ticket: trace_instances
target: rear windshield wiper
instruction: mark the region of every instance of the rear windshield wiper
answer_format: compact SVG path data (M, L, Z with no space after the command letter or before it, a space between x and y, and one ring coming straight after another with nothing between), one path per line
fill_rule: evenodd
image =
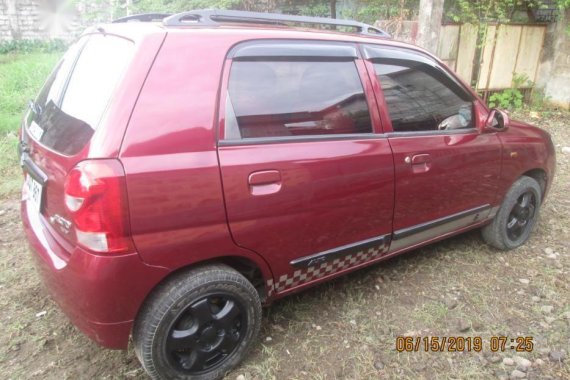
M39 115L42 111L42 107L37 104L34 100L30 100L28 104L29 108L37 115Z

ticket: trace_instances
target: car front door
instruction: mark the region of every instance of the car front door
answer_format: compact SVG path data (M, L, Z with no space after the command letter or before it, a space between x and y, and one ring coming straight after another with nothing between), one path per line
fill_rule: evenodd
M230 54L224 76L221 97L219 156L229 227L236 244L254 251L263 256L271 265L275 279L274 288L277 293L290 292L301 285L321 280L378 258L387 251L392 227L394 176L392 156L387 138L378 134L379 114L374 102L366 94L370 83L356 47L352 44L288 41L260 41L238 45Z
M427 55L413 50L374 46L365 46L365 55L372 64L376 78L380 85L380 106L386 119L389 140L394 155L395 171L395 190L394 233L390 251L393 252L458 231L490 216L500 174L501 146L496 133L481 133L477 127L479 101L437 62Z

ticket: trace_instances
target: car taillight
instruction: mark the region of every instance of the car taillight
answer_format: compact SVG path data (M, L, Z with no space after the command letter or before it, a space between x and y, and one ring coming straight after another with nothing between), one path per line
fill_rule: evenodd
M82 161L69 172L66 179L64 190L65 204L69 212L74 225L78 244L94 252L109 253L121 253L132 252L134 248L130 233L130 226L124 169L118 160L111 159L93 160Z

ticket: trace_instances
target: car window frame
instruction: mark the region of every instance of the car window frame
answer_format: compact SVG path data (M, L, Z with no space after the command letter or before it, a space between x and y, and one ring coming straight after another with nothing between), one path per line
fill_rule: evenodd
M372 81L377 99L377 106L382 117L382 123L385 128L385 134L389 137L396 136L403 137L468 134L480 134L478 126L480 122L476 104L478 100L471 90L448 68L433 57L418 50L397 46L391 46L379 44L360 44L361 51L369 73L370 81ZM383 91L382 85L376 73L374 65L390 59L392 60L409 61L429 65L446 77L456 88L456 89L469 98L471 106L473 121L472 127L452 130L401 131L394 131L389 109ZM448 86L446 82L444 85Z
M332 141L376 139L383 133L382 120L379 112L370 78L358 43L349 41L294 39L254 39L240 42L229 49L225 59L219 91L216 138L219 146L237 146L284 143L316 141ZM340 60L354 62L357 73L361 83L366 100L371 123L371 132L363 133L315 135L284 136L225 139L226 127L225 122L229 79L232 63L236 61L245 60L260 60L299 61L336 61ZM330 47L339 47L339 55L332 54ZM283 54L275 54L277 49L282 49ZM240 52L241 48L248 51L246 53ZM298 52L302 52L302 56Z

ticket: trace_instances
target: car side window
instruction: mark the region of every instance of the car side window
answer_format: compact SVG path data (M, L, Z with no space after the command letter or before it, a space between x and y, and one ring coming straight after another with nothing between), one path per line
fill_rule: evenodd
M472 101L466 93L447 77L447 75L437 68L421 62L398 60L388 60L384 62L374 63L376 74L382 88L392 123L393 131L398 132L405 132L451 130L474 128L473 106Z
M228 90L225 109L225 139L238 139L318 135L371 133L372 127L368 106L361 81L354 61L275 60L271 61L249 60L251 61L234 61L230 70Z

